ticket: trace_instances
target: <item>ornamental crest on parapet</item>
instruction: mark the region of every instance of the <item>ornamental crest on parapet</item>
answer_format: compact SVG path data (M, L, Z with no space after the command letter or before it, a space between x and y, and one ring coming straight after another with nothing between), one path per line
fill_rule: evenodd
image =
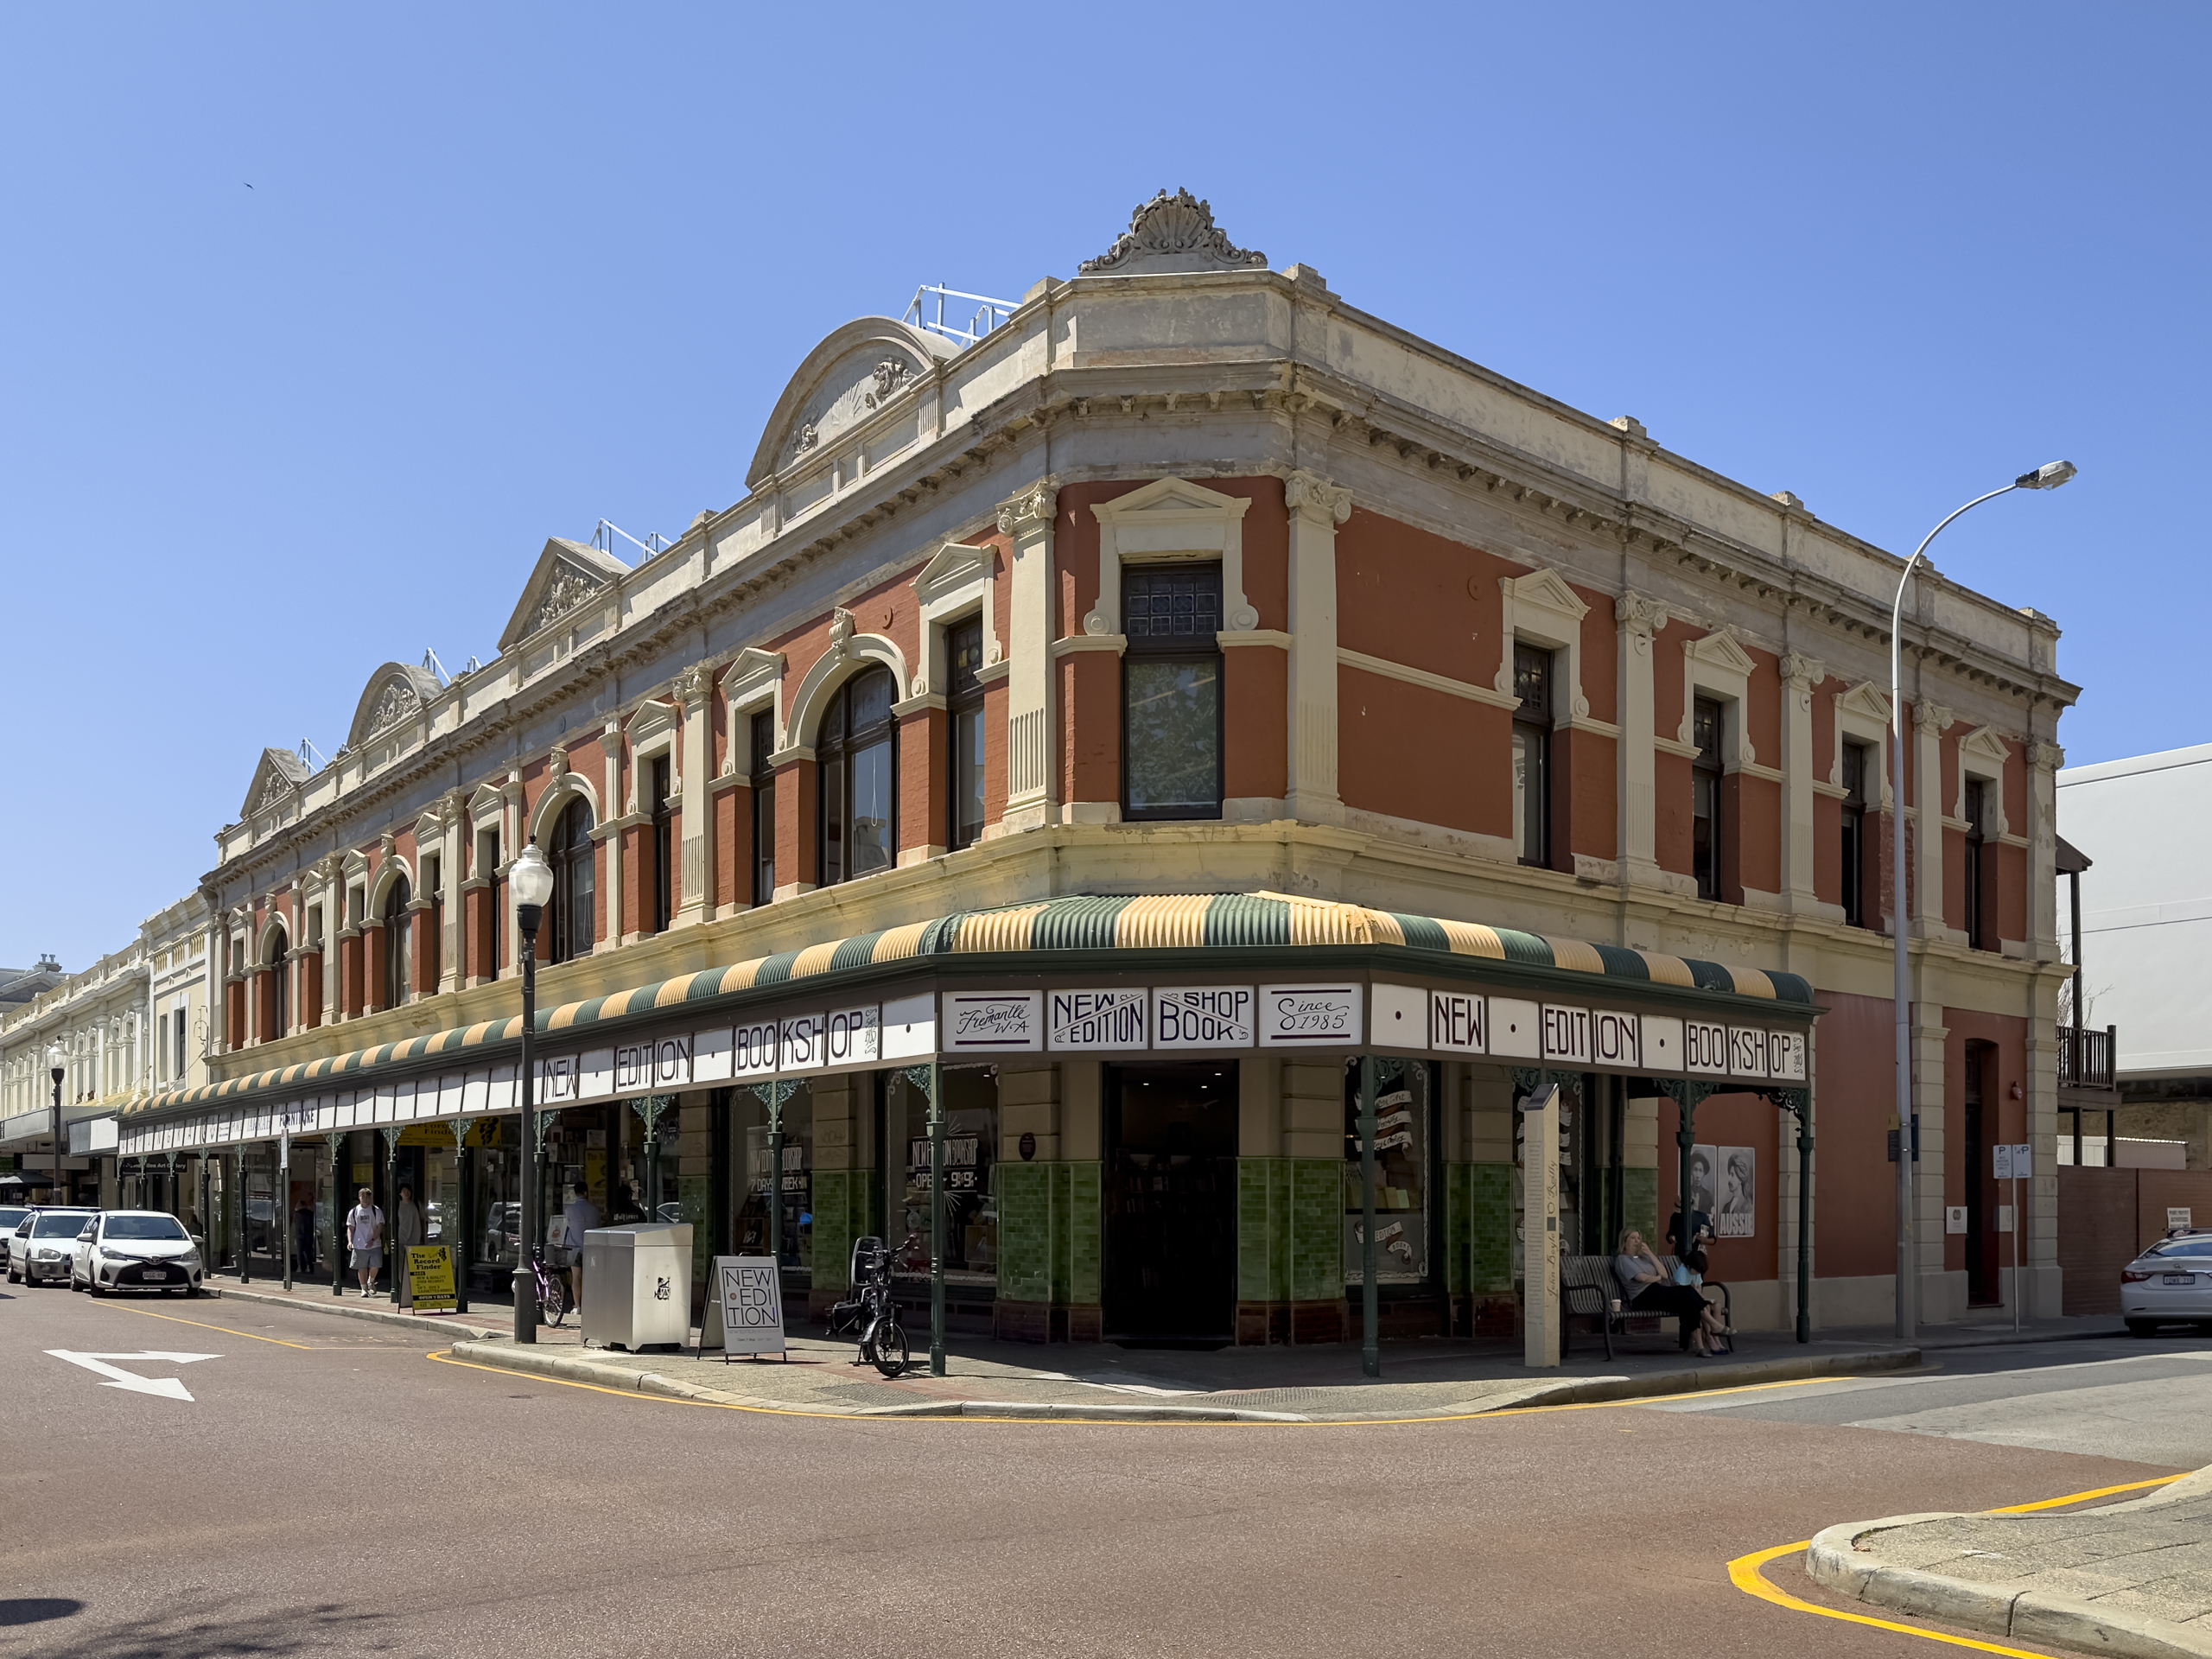
M421 706L420 699L414 689L400 680L392 680L384 688L370 715L365 729L367 733L374 733L417 713Z
M1170 274L1264 268L1268 263L1264 253L1236 248L1214 223L1209 203L1180 188L1172 196L1164 190L1134 211L1129 227L1103 255L1080 263L1078 275Z

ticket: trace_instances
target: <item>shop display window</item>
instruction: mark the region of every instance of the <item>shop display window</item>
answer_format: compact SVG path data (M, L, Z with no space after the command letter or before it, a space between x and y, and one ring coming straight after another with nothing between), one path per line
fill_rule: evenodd
M945 1274L948 1283L995 1294L998 1264L997 1197L995 1173L998 1153L999 1109L996 1071L990 1067L956 1067L942 1071L945 1099L944 1196L946 1217ZM895 1275L925 1278L930 1271L931 1155L926 1098L901 1072L893 1072L885 1085L884 1209Z
M1432 1061L1377 1060L1376 1211L1378 1285L1424 1283L1431 1273L1431 1198L1434 1188L1433 1139L1437 1066ZM1345 1168L1344 1274L1348 1285L1363 1283L1363 1166L1360 1137L1360 1064L1347 1063L1345 1089L1346 1157Z
M801 1081L782 1107L782 1168L773 1169L769 1109L751 1087L740 1085L734 1102L734 1138L741 1166L734 1236L738 1255L766 1255L772 1248L771 1205L780 1205L782 1215L782 1268L785 1290L803 1290L810 1285L812 1262L814 1146L813 1131L814 1105L810 1084Z

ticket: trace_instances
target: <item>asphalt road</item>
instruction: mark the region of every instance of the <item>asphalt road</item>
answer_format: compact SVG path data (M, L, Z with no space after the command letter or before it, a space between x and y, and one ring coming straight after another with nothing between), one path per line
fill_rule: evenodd
M1484 1654L1910 1656L1931 1643L1773 1607L1732 1587L1726 1562L1842 1519L2022 1503L2212 1463L2211 1357L2191 1340L1973 1351L1931 1375L1408 1427L1094 1425L783 1418L622 1395L434 1361L411 1332L240 1302L99 1303L55 1289L0 1299L0 1421L7 1449L6 1546L0 1548L0 1651L121 1659L308 1654L789 1655ZM135 1391L48 1350L87 1354L205 1353L203 1360L103 1359L126 1376L175 1380L191 1398ZM1817 1600L1803 1574L1784 1561L1776 1581Z

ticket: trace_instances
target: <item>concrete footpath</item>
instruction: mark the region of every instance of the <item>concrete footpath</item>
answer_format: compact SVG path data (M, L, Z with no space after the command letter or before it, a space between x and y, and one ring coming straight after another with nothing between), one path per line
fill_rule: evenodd
M855 1344L794 1331L787 1358L725 1360L692 1349L633 1354L583 1344L575 1325L541 1330L534 1345L512 1343L504 1306L465 1315L403 1313L381 1300L257 1284L213 1286L222 1297L406 1325L470 1363L620 1389L756 1409L841 1416L1017 1416L1090 1420L1373 1422L1451 1416L1517 1406L1580 1403L1916 1368L1929 1351L2016 1341L2009 1326L1940 1326L1905 1346L1876 1332L1832 1332L1802 1346L1783 1333L1741 1334L1733 1357L1699 1362L1678 1351L1670 1335L1635 1335L1608 1362L1593 1338L1580 1337L1569 1363L1552 1371L1530 1371L1516 1345L1432 1338L1384 1343L1381 1381L1362 1378L1357 1344L1198 1349L1013 1344L962 1335L948 1341L946 1376L928 1375L926 1329L908 1329L916 1363L895 1380L855 1363ZM2031 1326L2018 1341L2120 1334L2116 1321L2057 1320Z
M2063 1514L1936 1514L1902 1516L1828 1528L1812 1540L1806 1568L1817 1581L1848 1597L2000 1636L2139 1659L2212 1656L2212 1470L2207 1468L2138 1500Z

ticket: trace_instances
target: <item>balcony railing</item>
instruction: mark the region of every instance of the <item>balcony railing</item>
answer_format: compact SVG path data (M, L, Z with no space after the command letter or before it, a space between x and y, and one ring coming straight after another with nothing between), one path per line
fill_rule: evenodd
M2115 1090L2116 1026L2100 1029L2063 1026L2058 1027L2058 1082L2061 1088L2108 1091Z

